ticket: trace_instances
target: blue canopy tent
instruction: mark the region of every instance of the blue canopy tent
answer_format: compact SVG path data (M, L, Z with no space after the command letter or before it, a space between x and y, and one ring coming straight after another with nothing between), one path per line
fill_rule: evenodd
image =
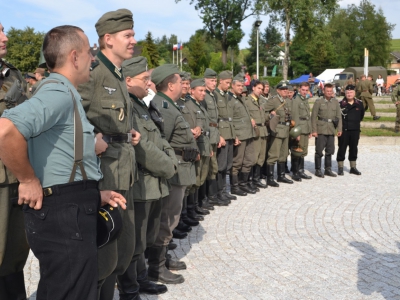
M292 84L299 84L303 82L307 82L309 78L309 75L304 75L300 76L300 77L289 81L291 85ZM315 78L315 83L319 83L321 81L317 78Z

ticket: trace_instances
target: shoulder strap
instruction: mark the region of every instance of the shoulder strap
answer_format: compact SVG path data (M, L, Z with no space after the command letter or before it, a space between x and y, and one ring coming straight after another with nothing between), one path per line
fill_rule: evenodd
M87 175L84 169L83 160L83 128L78 109L77 110L76 100L74 95L70 88L67 87L72 96L72 100L74 109L74 163L72 171L70 177L69 182L73 182L75 177L77 167L79 166L81 171L83 180L88 180ZM62 83L61 81L53 80L47 80L41 84L36 90L34 94L36 94L40 89L40 88L46 84L53 83Z

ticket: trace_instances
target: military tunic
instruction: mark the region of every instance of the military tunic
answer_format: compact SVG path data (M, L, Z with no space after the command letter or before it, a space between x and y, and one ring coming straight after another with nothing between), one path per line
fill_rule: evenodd
M393 90L391 96L393 103L395 103L396 107L396 117L395 128L395 132L399 132L400 130L400 105L398 104L396 104L396 102L400 102L400 85L398 84Z
M295 126L300 126L301 130L300 140L298 146L304 151L301 155L302 158L306 157L308 153L309 136L311 133L311 128L312 130L311 124L310 107L308 99L299 94L291 101L291 116L295 123Z
M128 266L134 251L134 219L133 186L136 173L135 151L130 143L109 143L106 151L101 154L101 170L104 177L99 183L99 190L113 190L121 193L127 200L127 210L119 209L123 219L123 226L119 238L98 250L99 272L99 280L104 279L113 273L122 274ZM127 134L132 128L132 105L123 76L120 70L100 51L90 73L90 82L78 86L78 92L82 95L83 104L89 120L95 128L95 132L100 132L104 135L121 134Z
M265 112L262 100L262 98L256 99L254 95L250 95L246 98L245 102L249 110L251 118L255 121L257 128L259 131L259 136L255 136L254 141L254 150L256 158L256 163L260 166L264 165L266 153L268 131L266 127L265 120L266 122L265 116Z
M374 103L372 98L373 90L373 85L371 81L369 80L363 80L359 83L357 92L360 94L360 98L363 103L365 112L369 107L372 116L375 116L376 114Z
M256 158L254 154L254 148L253 141L254 133L251 121L251 117L248 109L241 97L234 94L228 91L228 101L232 101L233 111L233 123L236 136L241 142L239 145L234 147L232 173L232 175L238 175L239 171L243 173L249 173L251 169L256 162Z
M0 282L2 277L22 271L26 262L29 252L29 248L25 232L24 219L22 210L22 206L12 204L10 199L18 196L18 185L16 177L6 168L0 159ZM4 100L6 94L13 84L16 79L21 82L23 89L25 89L25 81L19 71L13 66L7 63L6 66L11 69L8 77L4 78L4 82L0 80L0 115L2 115L7 106ZM0 290L0 298L2 298L2 293ZM5 62L0 60L0 64Z
M220 140L220 134L218 128L218 121L219 115L216 96L215 92L211 92L206 88L206 95L204 101L201 103L204 103L207 110L209 116L210 136L210 144L211 142L213 152L217 154L217 146ZM210 160L209 172L207 178L209 180L216 179L216 175L218 172L218 167L217 156L213 155Z
M290 111L289 103L278 94L264 103L265 112L275 111L279 119L279 122L276 127L275 132L271 131L269 143L269 146L267 162L268 165L273 165L277 162L279 163L283 163L286 161L288 154L288 149L289 131L290 123L288 120L288 115Z

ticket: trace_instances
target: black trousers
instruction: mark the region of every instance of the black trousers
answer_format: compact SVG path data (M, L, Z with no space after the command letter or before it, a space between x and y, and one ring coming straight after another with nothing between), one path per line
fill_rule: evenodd
M234 145L233 147L234 140L230 139L232 140L226 140L226 146L217 149L217 153L218 171L221 172L225 172L229 173L232 167L233 157L233 153Z
M338 143L339 147L337 155L337 161L344 161L347 149L348 146L349 148L349 153L348 157L349 161L355 161L357 160L358 148L358 144L360 136L360 131L356 130L352 131L344 131L342 132L342 136L338 138Z
M44 197L42 209L36 210L24 206L25 218L25 225L28 241L32 251L39 261L40 269L40 278L36 300L74 300L78 299L97 300L97 289L98 273L96 237L97 233L97 214L100 201L100 195L97 181L80 181L52 187L52 195Z
M334 139L334 135L328 135L318 134L318 137L316 138L315 145L316 145L315 150L315 155L321 158L324 156L323 152L325 149L325 156L330 156L334 154L335 150Z

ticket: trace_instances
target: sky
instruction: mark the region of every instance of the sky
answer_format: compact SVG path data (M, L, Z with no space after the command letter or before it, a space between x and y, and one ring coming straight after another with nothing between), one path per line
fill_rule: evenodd
M66 1L54 0L21 0L5 1L0 2L0 20L6 31L11 27L22 29L28 26L38 31L46 32L52 28L61 25L74 25L82 28L89 37L90 44L97 42L97 35L94 25L105 12L122 8L130 9L133 13L135 34L138 40L144 39L147 32L151 31L154 37L162 37L165 33L168 37L172 34L177 35L180 41L186 42L197 29L203 28L202 21L193 5L190 5L190 0L182 0L177 3L173 0L135 0L131 1L121 0L70 0ZM381 7L389 23L396 24L400 10L400 0L370 0L377 8ZM246 33L240 44L241 49L248 47L249 35L255 18L252 16L242 22L242 30ZM361 0L342 0L339 5L346 8L348 4L359 4ZM400 38L400 25L396 25L392 33L393 38ZM261 16L263 22L260 28L262 32L268 24L269 16Z

